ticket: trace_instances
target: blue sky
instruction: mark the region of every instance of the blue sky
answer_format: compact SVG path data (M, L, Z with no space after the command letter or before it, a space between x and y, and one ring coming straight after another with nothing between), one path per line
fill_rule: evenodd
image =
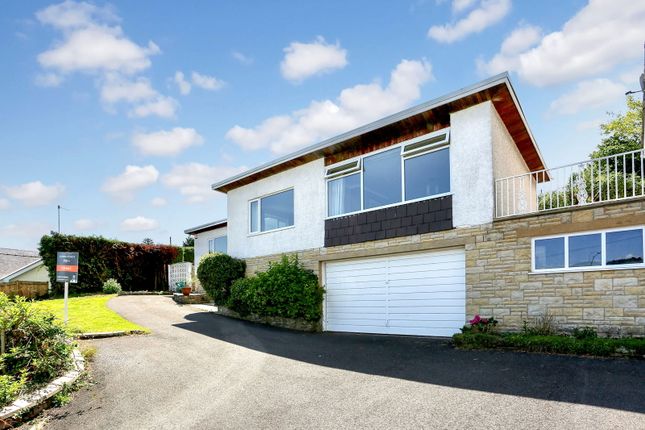
M211 183L291 151L508 70L532 130L550 167L584 159L600 139L598 124L607 118L606 112L623 110L625 90L638 88L645 36L645 3L628 0L527 2L507 0L345 1L306 2L286 1L188 2L57 2L11 0L3 2L0 33L3 43L0 71L0 141L3 163L0 172L0 247L34 249L41 235L56 228L56 204L62 205L62 232L74 234L95 234L137 242L148 236L159 243L182 241L184 229L226 216L225 197L209 190Z

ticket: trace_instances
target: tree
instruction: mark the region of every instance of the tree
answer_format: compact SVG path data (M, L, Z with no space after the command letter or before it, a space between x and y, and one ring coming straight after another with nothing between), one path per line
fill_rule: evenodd
M546 192L538 196L538 205L542 210L579 204L579 200L586 203L641 195L644 188L641 171L641 153L638 152L621 157L609 157L618 154L640 150L642 146L641 137L642 115L642 102L628 96L626 100L626 112L617 114L608 112L610 119L600 125L602 139L593 152L589 155L591 159L601 159L585 166L579 171L571 173L565 186L555 191Z
M183 246L186 247L193 247L194 245L194 237L190 235L189 235L184 239L183 244Z
M147 245L154 245L154 241L150 238L145 238L142 240L142 244Z
M632 96L628 96L626 101L627 111L621 114L611 113L607 113L612 119L600 125L601 133L603 137L600 144L597 147L590 155L591 158L598 158L625 152L637 150L642 147L641 137L642 117L642 102L634 99Z

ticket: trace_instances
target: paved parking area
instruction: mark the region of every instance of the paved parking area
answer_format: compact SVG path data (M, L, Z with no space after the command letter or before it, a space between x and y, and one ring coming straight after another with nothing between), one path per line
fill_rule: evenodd
M95 383L79 391L71 404L48 412L43 426L54 429L150 429L351 428L392 429L396 428L565 429L645 429L645 361L583 358L489 351L474 352L454 350L446 341L420 338L338 334L306 334L271 328L217 316L190 306L176 306L169 297L141 296L122 296L111 301L109 305L127 318L154 331L149 335L91 341L99 350L92 366Z

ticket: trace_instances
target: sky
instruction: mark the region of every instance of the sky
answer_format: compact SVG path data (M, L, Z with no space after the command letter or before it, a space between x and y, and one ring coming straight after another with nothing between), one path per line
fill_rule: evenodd
M41 236L57 228L57 205L61 205L61 233L100 236L135 242L151 237L157 243L182 242L186 228L226 217L226 197L209 189L211 184L277 157L508 70L531 129L549 168L585 159L601 139L599 124L608 119L607 112L624 112L626 90L638 89L638 78L643 68L645 2L629 0L545 0L540 2L504 0L367 0L310 2L296 1L159 1L63 2L4 0L0 17L0 129L0 247L35 249Z

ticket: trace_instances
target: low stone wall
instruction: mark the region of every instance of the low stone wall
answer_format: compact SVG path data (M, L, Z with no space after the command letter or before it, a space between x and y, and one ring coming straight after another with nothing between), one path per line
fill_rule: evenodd
M321 277L324 262L333 260L366 257L397 253L459 247L464 248L466 256L466 320L477 314L497 317L503 330L520 330L524 321L548 314L552 314L559 327L566 330L578 326L594 326L601 334L645 336L645 269L611 270L593 270L581 272L531 273L531 239L535 237L613 228L645 225L645 198L631 201L564 209L542 214L535 214L500 220L485 225L341 246L306 250L295 253L303 264ZM279 254L247 259L247 275L267 269L269 262L281 259Z
M321 331L321 327L320 322L312 322L299 319L294 319L279 317L264 317L253 314L242 316L238 313L232 310L222 306L216 306L216 310L215 313L225 316L248 321L265 324L272 326L307 332L314 332Z
M11 296L18 295L30 298L37 298L45 296L48 294L48 282L22 281L13 281L6 283L0 283L0 291Z

